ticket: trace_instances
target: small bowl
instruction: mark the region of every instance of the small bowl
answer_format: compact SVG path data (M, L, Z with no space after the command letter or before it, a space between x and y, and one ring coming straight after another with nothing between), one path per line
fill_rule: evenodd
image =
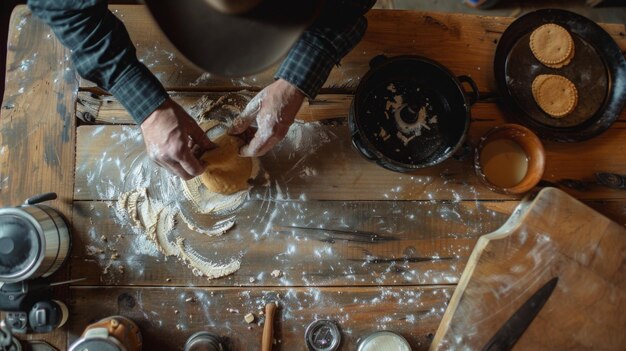
M545 153L544 148L539 138L530 130L523 126L515 124L504 124L495 127L488 131L481 139L475 151L474 166L476 173L481 181L491 190L499 193L508 194L521 194L529 191L537 185L543 176L545 168ZM527 170L525 175L515 185L509 186L500 186L490 181L484 171L484 166L481 159L482 153L486 146L499 140L506 140L511 141L518 145L527 157Z

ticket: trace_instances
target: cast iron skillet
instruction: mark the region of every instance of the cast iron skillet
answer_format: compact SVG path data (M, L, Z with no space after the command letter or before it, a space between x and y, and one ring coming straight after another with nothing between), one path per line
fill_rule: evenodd
M610 35L592 21L582 16L563 10L549 9L536 11L523 16L511 24L503 34L497 47L494 66L497 85L505 108L511 113L506 115L515 122L523 124L534 131L542 138L560 142L573 142L585 140L598 135L610 127L619 116L626 102L626 62L621 51ZM535 77L541 74L554 74L564 76L572 81L577 87L579 94L578 106L572 114L560 119L552 118L540 109L533 98L531 86ZM565 28L571 33L575 46L575 57L569 65L559 69L548 68L539 62L532 53L529 46L530 35L537 27L549 23L555 23Z
M456 77L446 68L434 61L418 56L399 56L390 58L380 55L370 61L370 70L361 80L352 103L349 115L349 124L353 145L366 158L389 170L400 172L407 172L441 163L455 153L463 145L470 123L470 106L478 100L479 93L476 85L470 77L464 76ZM472 93L467 97L462 85L463 81L472 87ZM395 100L398 95L402 95L402 104ZM396 108L390 107L390 103L397 103Z

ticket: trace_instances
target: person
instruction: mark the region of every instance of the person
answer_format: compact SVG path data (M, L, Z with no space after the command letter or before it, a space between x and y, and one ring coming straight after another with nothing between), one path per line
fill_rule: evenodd
M173 1L146 0L146 4L165 33L180 51L198 66L229 75L246 72L246 68L261 62L266 66L272 63L277 51L283 56L279 44L287 42L286 56L275 75L275 81L264 88L252 99L241 114L233 123L230 134L250 133L250 128L256 124L255 136L239 151L242 157L262 156L284 138L305 98L314 99L335 65L360 41L368 25L364 15L374 4L375 0L340 0L316 1L315 16L296 35L286 36L294 40L274 41L272 37L298 26L284 26L285 31L268 28L266 38L255 38L255 33L264 31L258 25L268 22L289 24L289 17L275 15L284 12L267 6L295 7L305 3L300 1L257 0L245 8L229 12L228 5L246 3L246 0L195 0ZM32 12L50 26L61 43L71 50L71 59L78 73L115 96L140 127L148 154L153 161L182 178L188 180L203 173L207 165L200 160L199 155L215 147L195 121L181 106L172 100L160 82L137 57L135 48L122 22L111 13L106 0L28 0L28 5ZM206 30L206 45L184 45L187 39L198 32L199 26L222 26ZM229 30L223 26L240 17L242 27L250 23L252 32L235 37L242 30ZM272 21L251 21L256 14L272 17ZM198 17L198 8L205 12L194 26L184 27ZM234 44L223 49L215 47L220 41ZM260 60L257 52L268 52ZM178 11L179 16L190 16L182 20L175 17ZM192 4L188 8L181 4Z

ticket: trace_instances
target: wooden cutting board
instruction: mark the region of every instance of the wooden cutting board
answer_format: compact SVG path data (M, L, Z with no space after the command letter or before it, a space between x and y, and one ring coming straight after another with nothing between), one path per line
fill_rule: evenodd
M514 347L514 350L579 350L583 349L622 350L626 347L626 229L563 192L553 188L545 188L532 200L523 202L504 225L497 231L481 237L477 243L454 293L431 345L431 350L480 350L523 303L553 277L559 277L558 285L545 305Z

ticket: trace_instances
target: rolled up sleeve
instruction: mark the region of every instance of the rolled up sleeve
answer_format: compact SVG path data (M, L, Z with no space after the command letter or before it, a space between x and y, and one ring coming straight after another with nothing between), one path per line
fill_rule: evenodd
M138 124L142 123L151 113L167 99L168 95L163 86L144 64L137 59L135 48L122 22L107 9L107 1L97 0L29 0L28 4L33 13L49 25L63 45L70 49L72 61L78 73L83 77L92 81L116 97Z
M375 0L334 0L327 2L319 17L303 34L289 52L276 74L275 78L281 78L296 86L310 99L314 99L327 79L334 65L338 65L341 59L356 46L363 36L367 27L367 21L363 15L374 5Z

